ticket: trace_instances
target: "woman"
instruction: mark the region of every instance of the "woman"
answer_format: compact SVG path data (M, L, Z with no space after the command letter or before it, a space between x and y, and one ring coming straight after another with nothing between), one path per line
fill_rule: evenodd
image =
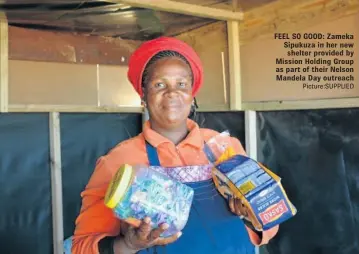
M211 178L210 163L203 150L205 142L218 133L208 129L200 129L196 123L188 119L195 96L202 84L203 71L200 60L192 48L183 42L173 38L162 37L144 43L132 55L129 64L128 76L135 89L141 97L149 113L149 120L145 124L141 134L118 145L107 154L99 159L94 172L86 188L82 194L83 200L82 209L76 221L76 227L73 239L72 252L76 254L109 253L119 254L146 253L198 253L235 254L254 253L254 245L266 244L277 232L278 227L259 233L244 224L241 218L243 214L241 203L235 200L226 201L215 189ZM157 170L159 166L166 167L172 176L194 188L195 196L189 220L183 231L167 238L160 238L161 234L169 225L163 225L156 229L151 229L149 218L145 218L139 228L130 227L116 218L110 209L106 208L103 201L106 190L111 179L120 165L125 163L132 164L146 164ZM232 137L235 151L241 154L245 153L239 141Z

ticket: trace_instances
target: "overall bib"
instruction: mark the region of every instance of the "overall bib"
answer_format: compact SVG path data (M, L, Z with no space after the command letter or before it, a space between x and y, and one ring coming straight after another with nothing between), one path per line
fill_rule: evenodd
M156 246L139 252L139 254L216 254L255 254L255 247L251 242L243 221L229 210L228 202L221 196L216 189L212 179L202 181L184 183L194 189L194 198L188 221L182 232L182 236L176 241L166 246ZM155 171L160 164L156 148L146 142L146 147L150 165ZM170 170L174 170L172 167Z

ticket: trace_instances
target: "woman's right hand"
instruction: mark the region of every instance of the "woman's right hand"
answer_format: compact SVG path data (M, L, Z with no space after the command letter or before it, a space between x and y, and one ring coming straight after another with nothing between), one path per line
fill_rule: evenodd
M143 249L149 248L156 245L166 245L171 243L177 240L182 234L181 232L166 238L159 237L163 232L168 229L168 224L162 224L158 229L152 229L151 224L150 218L146 217L138 228L134 228L126 223L122 222L120 227L123 237L117 238L114 244L114 254L129 254L136 253Z

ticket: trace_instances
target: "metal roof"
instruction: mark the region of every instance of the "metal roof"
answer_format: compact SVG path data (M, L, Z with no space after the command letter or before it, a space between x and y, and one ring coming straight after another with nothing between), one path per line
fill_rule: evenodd
M7 0L0 4L0 9L6 12L9 24L11 25L29 28L44 29L59 31L64 31L79 32L91 35L118 37L123 39L138 40L147 40L161 35L174 36L216 21L216 20L147 9L132 7L125 4L115 3L108 1L82 1L76 0L72 1L66 0ZM180 2L202 5L217 8L232 9L232 1L214 0L181 0ZM247 10L274 0L247 0L241 2L240 8Z

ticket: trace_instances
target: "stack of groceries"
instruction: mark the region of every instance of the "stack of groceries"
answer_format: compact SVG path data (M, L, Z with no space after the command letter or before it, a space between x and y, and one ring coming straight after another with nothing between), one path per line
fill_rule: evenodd
M297 211L288 198L281 184L281 179L275 174L258 162L246 156L236 154L232 145L229 132L223 132L208 141L205 147L205 152L212 161L213 166L212 171L214 184L221 195L227 199L231 197L240 199L246 210L246 215L243 219L258 231L267 230L287 220L295 215ZM167 236L182 230L187 223L194 196L194 190L184 183L178 181L163 173L152 170L149 166L131 165L125 164L120 167L110 183L105 198L105 203L107 207L111 208L116 216L134 226L139 226L140 222L147 216L151 218L152 227L156 228L164 222L171 226L161 236Z
M246 156L242 155L236 154L231 143L231 137L227 131L219 134L207 142L207 152L214 161L214 165L212 169L213 179L216 187L222 196L227 199L233 197L241 200L246 209L247 215L244 219L251 223L255 230L260 231L267 230L286 221L295 215L297 211L293 204L289 200L278 176L265 167L260 163Z

